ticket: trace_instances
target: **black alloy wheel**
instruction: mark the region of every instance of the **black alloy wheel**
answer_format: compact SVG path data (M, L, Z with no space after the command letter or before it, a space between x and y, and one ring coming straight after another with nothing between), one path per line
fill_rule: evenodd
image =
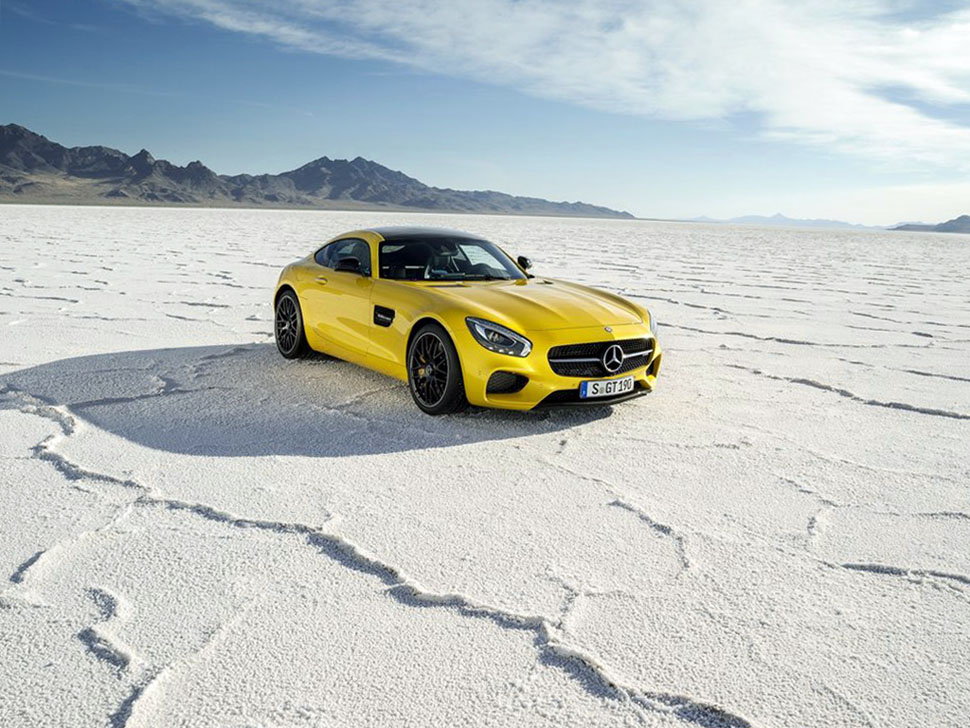
M433 415L454 413L463 409L467 406L460 364L456 350L446 331L439 324L429 323L416 332L409 345L407 363L409 387L414 401L425 413Z
M305 355L309 349L305 335L300 307L295 292L288 290L281 294L277 301L275 313L275 336L278 349L282 356L289 359L298 358Z

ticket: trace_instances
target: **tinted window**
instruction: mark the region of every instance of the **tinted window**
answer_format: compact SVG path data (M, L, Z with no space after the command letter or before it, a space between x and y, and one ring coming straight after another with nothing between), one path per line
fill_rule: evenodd
M450 238L439 236L430 236L426 238L411 238L382 242L379 247L380 278L401 280L471 280L520 279L525 277L519 268L496 246L488 241L468 238Z
M325 267L329 267L328 262L329 256L332 251L332 244L324 247L317 251L314 257L317 264Z
M315 255L315 260L319 265L333 269L342 258L355 257L360 264L362 272L366 275L371 275L371 261L369 244L363 240L350 238L333 242L320 249Z

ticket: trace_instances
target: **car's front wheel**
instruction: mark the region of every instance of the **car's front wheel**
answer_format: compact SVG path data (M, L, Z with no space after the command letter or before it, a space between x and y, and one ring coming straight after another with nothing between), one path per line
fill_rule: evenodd
M298 299L294 291L286 290L278 298L275 310L275 338L278 349L282 356L289 359L298 358L305 355L310 351L305 335L301 310Z
M443 327L436 323L427 323L414 333L408 348L407 363L409 387L414 401L423 412L433 415L448 414L463 410L467 405L460 363L457 352L450 337Z

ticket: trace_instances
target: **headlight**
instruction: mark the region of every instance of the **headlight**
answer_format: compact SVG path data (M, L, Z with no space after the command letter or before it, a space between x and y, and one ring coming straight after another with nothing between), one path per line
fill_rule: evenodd
M525 357L531 352L532 344L528 339L501 325L485 320L469 317L466 322L474 338L484 347L497 353L520 357Z
M652 313L648 311L649 321L649 325L652 336L656 339L657 337L657 323L655 318Z

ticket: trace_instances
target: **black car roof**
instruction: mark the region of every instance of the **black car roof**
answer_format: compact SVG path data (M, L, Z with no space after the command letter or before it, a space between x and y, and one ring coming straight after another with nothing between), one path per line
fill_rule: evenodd
M379 234L388 242L435 238L481 240L481 236L477 236L466 232L444 228L413 226L387 226L370 228L371 232Z

